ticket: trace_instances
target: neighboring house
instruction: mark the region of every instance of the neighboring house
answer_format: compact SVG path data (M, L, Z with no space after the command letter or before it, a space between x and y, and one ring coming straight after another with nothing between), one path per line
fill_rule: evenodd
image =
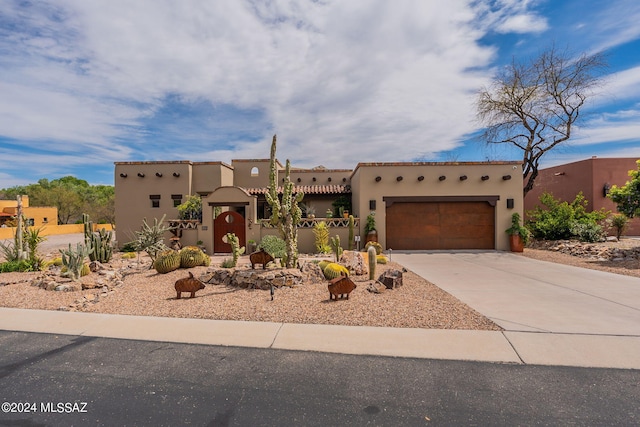
M385 249L399 250L436 249L489 249L508 250L509 244L505 230L510 226L512 213L523 213L522 168L520 162L460 162L438 163L416 162L412 163L360 163L353 169L291 168L291 179L297 190L306 193L302 204L315 210L316 219L304 218L298 229L300 252L315 252L313 225L321 219L329 223L331 236L339 235L344 248L348 248L348 220L343 218L324 219L325 213L337 198L350 198L352 213L356 219L355 236L362 236L360 247L364 244L364 229L366 216L374 211L379 241ZM231 165L221 162L162 161L152 162L115 162L115 179L116 237L120 246L133 239L132 231L140 229L144 218L149 224L166 214L166 222L177 227L174 233L184 245L202 242L208 252L229 252L230 248L224 239L227 232L235 233L244 247L249 240L259 242L265 235L278 233L268 225L269 207L264 197L269 185L269 159L232 160ZM203 202L202 221L178 221L177 206L193 194L201 195ZM278 183L282 184L285 168L278 162Z
M550 192L557 199L570 202L574 200L577 194L581 191L589 204L587 208L590 211L604 208L613 212L617 212L615 203L606 197L612 185L623 186L629 179L628 171L637 170L636 158L599 158L594 156L590 159L574 162L540 170L533 189L527 195L525 199L525 211L534 209L539 203L539 197L545 192ZM631 220L626 235L640 236L640 219L636 218Z
M57 226L57 207L29 207L29 197L23 194L22 199L23 215L26 219L28 226L41 227L48 225ZM0 200L0 226L4 225L17 217L18 204L18 200Z

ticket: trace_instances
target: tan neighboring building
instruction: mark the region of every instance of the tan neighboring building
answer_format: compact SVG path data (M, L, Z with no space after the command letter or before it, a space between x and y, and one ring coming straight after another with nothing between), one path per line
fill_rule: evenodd
M312 169L292 168L291 179L298 191L304 191L303 210L309 213L315 212L315 218L304 217L299 227L299 251L305 253L316 252L312 226L319 220L328 221L331 236L339 235L344 248L348 247L348 220L343 218L325 218L327 210L333 210L333 202L338 199L351 201L351 213L356 218L355 235L361 237L360 248L364 242L364 228L367 215L374 211L379 241L385 249L404 250L439 249L488 249L509 250L509 243L505 231L510 225L512 212L523 213L522 182L522 168L519 162L466 162L444 163L413 162L409 163L360 163L353 169L330 169L320 166ZM166 222L178 227L173 233L185 245L201 242L211 254L229 252L230 248L224 237L227 232L235 233L244 247L250 240L259 243L263 236L278 233L266 223L270 213L264 196L269 184L269 159L232 160L231 165L221 162L170 161L166 162L115 162L116 236L120 246L132 240L132 231L140 229L144 217L150 223L166 214ZM193 194L201 195L203 202L202 221L178 221L177 206ZM278 183L284 180L284 167L278 162Z
M23 215L27 221L27 225L38 228L49 225L54 226L58 225L57 216L58 212L56 207L29 207L29 197L23 194L22 199ZM17 216L18 206L18 200L0 200L0 227L10 221Z

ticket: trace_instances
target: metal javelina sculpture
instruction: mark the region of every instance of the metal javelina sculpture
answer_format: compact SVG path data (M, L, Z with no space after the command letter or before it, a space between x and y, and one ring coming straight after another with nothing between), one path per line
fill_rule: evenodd
M266 268L267 264L274 261L273 257L263 249L259 250L261 251L257 251L250 254L250 260L253 270L256 264L262 264L264 270Z
M189 277L180 279L175 282L175 289L177 293L177 299L180 299L183 292L187 292L191 293L190 298L194 298L195 294L198 290L205 289L205 284L199 280L195 278L191 272L189 272Z
M334 279L332 279L328 285L328 289L330 294L330 300L337 300L339 295L341 299L346 296L347 301L349 299L349 295L353 290L357 288L356 284L347 276L341 276Z

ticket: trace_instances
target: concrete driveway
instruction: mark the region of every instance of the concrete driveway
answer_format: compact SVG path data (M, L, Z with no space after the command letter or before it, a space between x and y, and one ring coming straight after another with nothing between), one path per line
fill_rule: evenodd
M624 336L640 337L640 278L625 276L530 259L513 253L492 251L485 252L472 251L462 252L393 253L393 259L456 297L495 322L508 331Z

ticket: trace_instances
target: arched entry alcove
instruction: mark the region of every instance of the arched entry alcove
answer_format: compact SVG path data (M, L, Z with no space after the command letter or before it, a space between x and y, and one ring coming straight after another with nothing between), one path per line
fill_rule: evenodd
M218 188L203 199L203 207L207 205L208 209L203 209L203 223L207 223L212 225L212 230L208 237L207 246L213 249L213 253L231 253L231 247L225 237L227 233L233 233L238 237L240 246L246 246L247 232L251 229L256 217L256 197L251 195L242 188L233 186L225 186ZM215 218L212 216L216 207L222 208L222 212Z

